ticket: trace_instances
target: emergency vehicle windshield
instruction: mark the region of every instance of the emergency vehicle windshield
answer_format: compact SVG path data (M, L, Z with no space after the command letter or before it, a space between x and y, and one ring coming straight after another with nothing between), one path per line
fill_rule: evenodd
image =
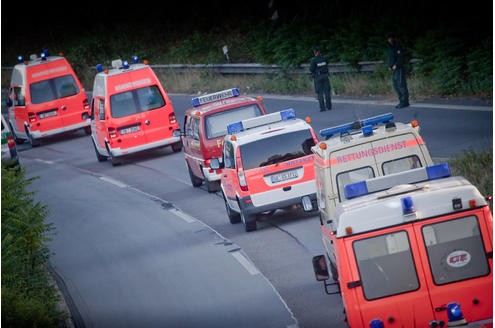
M205 127L207 139L212 139L224 136L227 134L227 125L233 122L250 118L263 115L263 113L260 108L256 103L251 105L239 107L209 115L205 117Z
M316 145L309 129L304 129L286 134L276 135L245 144L240 147L242 155L243 168L246 170L278 163L312 154L311 147Z
M154 85L115 94L110 97L111 109L111 114L113 118L119 118L159 108L165 106L165 101L157 85Z
M34 104L38 104L50 101L75 95L79 93L79 89L77 84L72 75L65 75L58 77L38 82L32 83L30 86L31 102Z

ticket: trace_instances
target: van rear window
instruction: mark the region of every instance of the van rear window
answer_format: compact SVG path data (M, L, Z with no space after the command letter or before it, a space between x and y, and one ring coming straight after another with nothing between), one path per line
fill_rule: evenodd
M309 129L306 129L273 136L251 142L240 147L242 155L243 168L246 170L278 163L312 154L311 147L316 145Z
M422 232L428 254L428 258L434 281L437 285L441 285L462 280L483 276L489 274L489 267L478 222L476 216L468 216L463 218L426 225L422 228Z
M79 88L73 76L71 75L66 75L42 81L36 82L31 84L30 87L31 102L34 104L38 104L50 101L75 95L80 92Z
M353 245L364 293L366 299L370 300L399 294L415 290L419 288L419 283L412 254L408 237L406 231L399 231L379 236L355 241Z
M224 136L227 134L227 125L234 122L243 120L249 118L260 116L263 114L261 110L257 104L251 104L253 105L244 106L231 109L206 116L205 121L205 127L206 135L207 139L211 139Z
M160 108L165 106L165 101L158 87L159 86L149 86L143 88L135 89L121 93L115 94L110 97L111 112L112 118L118 118Z

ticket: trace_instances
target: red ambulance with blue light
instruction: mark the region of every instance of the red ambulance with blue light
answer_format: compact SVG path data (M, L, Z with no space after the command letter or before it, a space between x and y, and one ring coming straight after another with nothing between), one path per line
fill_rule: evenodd
M314 156L311 149L318 141L317 136L308 121L296 117L294 109L288 109L262 116L243 120L229 124L227 128L228 132L223 141L221 189L230 223L244 222L246 232L257 230L257 214L288 208L295 206L301 207L306 211L312 211L317 210L314 168ZM220 163L217 158L211 161L212 168L220 168Z
M336 206L334 219L322 226L323 236L332 244L337 272L331 272L335 283L326 283L331 274L318 270L318 264L326 260L324 254L313 258L317 280L325 280L325 289L329 294L340 293L343 301L347 324L351 327L493 327L493 251L492 247L493 219L487 196L483 197L477 189L463 177L451 177L448 165L444 163L364 180L346 185L344 191L347 199ZM334 284L338 291L329 292L328 288Z
M39 57L35 54L31 55L29 60L19 55L18 59L19 63L13 67L7 103L8 109L8 123L17 143L21 144L26 140L33 146L38 146L43 138L81 129L87 134L91 134L90 121L90 108L85 90L67 59L61 55L55 56L50 56L46 48Z
M481 327L491 327L492 305L492 216L487 200L463 177L450 177L450 171L447 164L434 165L424 141L420 135L418 121L407 123L393 122L393 114L388 113L324 129L319 134L326 139L313 146L318 205L323 243L326 253L312 258L317 280L326 280L331 276L336 282L331 284L325 283L325 290L333 284L342 296L348 325L354 327L440 327L475 322ZM326 270L328 259L330 272Z
M113 60L111 69L104 69L102 65L98 63L93 89L93 97L91 109L91 136L97 159L101 162L109 159L113 166L121 164L124 156L151 149L170 146L175 153L182 150L182 143L180 137L180 130L171 101L161 83L150 66L146 63L139 63L138 56L133 56L131 64L128 60Z
M192 107L185 112L183 131L181 136L186 165L188 170L191 182L194 187L200 187L204 182L209 193L219 191L222 169L215 170L211 168L210 164L211 158L221 158L223 142L224 137L227 133L227 125L238 120L260 116L267 113L262 102L262 97L253 98L241 95L238 88L232 88L192 98Z

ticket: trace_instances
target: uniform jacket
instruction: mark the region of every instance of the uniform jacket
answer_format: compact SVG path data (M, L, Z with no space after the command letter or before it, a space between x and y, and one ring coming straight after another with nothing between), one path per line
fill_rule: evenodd
M327 78L329 73L327 60L325 56L319 55L321 56L314 56L311 60L309 69L314 79L323 78Z
M397 42L392 45L389 45L388 60L388 67L392 69L392 66L396 65L396 69L403 69L404 67L404 58L402 50L398 43Z

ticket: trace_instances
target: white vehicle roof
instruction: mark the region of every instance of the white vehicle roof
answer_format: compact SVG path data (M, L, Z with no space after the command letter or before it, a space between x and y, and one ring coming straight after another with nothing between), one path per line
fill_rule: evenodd
M364 143L369 143L374 140L386 138L407 133L413 133L419 138L419 125L413 127L411 123L391 122L393 115L389 113L358 121L347 123L337 126L320 130L320 135L326 139L320 142L326 144L327 153L325 152L317 145L312 148L313 152L323 157L324 154L330 154L329 150L333 151L348 148L352 145ZM362 131L366 125L373 130L371 135L367 135Z
M229 125L229 128L237 124L241 124L243 126L241 130L233 131L231 129L225 138L230 138L231 135L235 135L236 139L236 145L240 146L251 142L277 135L286 134L296 131L312 129L311 127L305 120L295 117L295 112L292 108L286 110L272 113L261 116L248 119Z
M115 67L106 71L103 70L101 66L96 75L93 86L93 96L98 96L102 97L106 96L107 82L108 77L112 77L141 69L149 68L149 65L138 63L130 64L129 67L124 68L122 67ZM150 81L143 81L148 83ZM114 64L115 61L111 63Z
M463 177L457 176L416 183L397 185L389 189L342 202L336 208L336 224L337 237L344 237L350 235L379 229L397 225L404 223L433 217L467 209L487 205L487 201L473 185Z

